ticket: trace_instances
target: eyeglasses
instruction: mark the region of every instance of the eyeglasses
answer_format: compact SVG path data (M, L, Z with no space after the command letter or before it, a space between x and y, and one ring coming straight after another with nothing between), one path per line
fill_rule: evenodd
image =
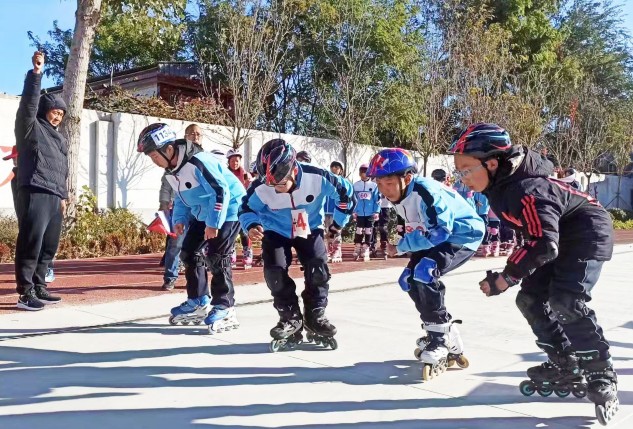
M460 170L455 171L455 175L457 179L462 179L467 177L477 170L484 167L484 166L485 165L481 164L479 165L465 170L459 171Z

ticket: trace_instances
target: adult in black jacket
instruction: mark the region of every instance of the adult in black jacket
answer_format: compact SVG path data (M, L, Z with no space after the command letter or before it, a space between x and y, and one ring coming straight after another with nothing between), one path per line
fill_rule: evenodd
M23 91L16 117L15 131L18 160L17 178L18 194L16 212L18 213L19 231L16 247L15 270L17 291L20 295L17 304L18 308L29 310L40 310L47 304L59 302L61 298L50 295L46 287L45 278L47 269L57 250L61 231L64 203L67 198L66 180L68 175L67 142L58 130L66 110L65 104L60 97L53 95L40 96L41 74L44 63L44 54L36 51L32 58L33 70L27 73Z
M591 291L598 279L604 262L611 259L613 248L613 229L610 216L595 199L558 180L549 177L554 167L551 162L537 153L520 146L512 146L508 132L495 124L477 123L465 129L448 150L455 155L455 166L464 183L472 190L486 194L494 211L504 223L524 234L527 243L512 253L502 273L488 273L487 278L480 283L481 290L488 296L496 295L521 281L521 288L517 295L516 303L537 337L537 345L547 353L549 360L540 366L528 369L528 375L537 389L547 380L555 387L569 386L567 392L583 380L580 369L584 370L588 385L588 397L596 404L613 404L617 399L617 379L610 360L609 344L597 322L595 312L586 305L591 299Z

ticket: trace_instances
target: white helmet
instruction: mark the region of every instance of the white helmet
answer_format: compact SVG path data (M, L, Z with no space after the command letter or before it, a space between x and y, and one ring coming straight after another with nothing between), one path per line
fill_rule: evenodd
M242 158L242 156L237 150L231 149L227 152L226 157L228 159L229 159L235 156L240 156L238 157Z

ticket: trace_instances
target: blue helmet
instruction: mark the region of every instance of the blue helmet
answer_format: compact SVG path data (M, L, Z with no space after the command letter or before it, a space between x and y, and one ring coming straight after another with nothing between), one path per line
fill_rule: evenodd
M481 159L486 159L494 156L507 154L511 152L512 146L509 134L505 129L495 124L487 123L476 123L469 126L460 133L454 140L448 150L448 154L462 154Z
M167 124L161 123L155 123L150 125L149 125L142 130L137 141L137 151L146 154L156 150L160 151L167 146L176 143L176 133Z
M408 173L417 173L417 166L414 158L410 152L404 149L398 148L388 148L380 151L374 156L370 162L367 174L368 177L377 178L386 176L397 175L403 176Z

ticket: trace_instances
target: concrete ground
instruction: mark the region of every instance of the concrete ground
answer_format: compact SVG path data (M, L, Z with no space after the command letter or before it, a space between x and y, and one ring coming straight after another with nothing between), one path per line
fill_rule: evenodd
M167 325L168 309L186 299L182 292L100 303L66 305L36 313L16 312L0 314L0 429L61 428L249 428L474 428L572 428L597 426L593 405L585 399L532 396L522 397L517 386L525 377L525 369L544 360L535 345L532 334L514 304L515 288L500 296L487 298L480 293L477 284L486 269L502 268L504 259L475 259L445 278L448 308L454 317L465 321L460 327L470 365L468 369L453 369L428 382L421 382L421 364L413 358L415 340L423 333L413 304L396 282L401 266L335 274L327 315L338 328L339 349L332 351L308 343L291 352L269 353L269 330L278 321L266 287L261 283L238 289L238 316L243 326L237 330L211 336L201 327ZM630 428L633 424L633 332L632 245L619 245L612 261L606 264L592 303L611 345L619 381L620 412L609 427Z

